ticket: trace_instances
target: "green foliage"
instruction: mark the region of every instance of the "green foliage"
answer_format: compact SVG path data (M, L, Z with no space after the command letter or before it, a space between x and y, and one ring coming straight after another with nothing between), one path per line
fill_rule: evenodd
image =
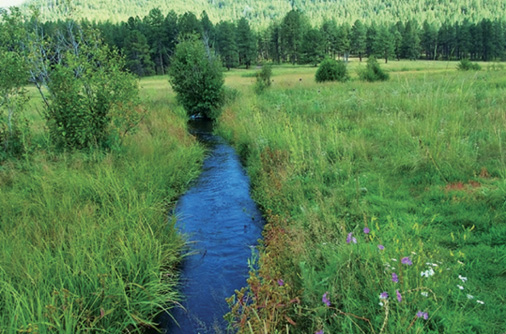
M367 64L365 69L359 71L358 75L361 80L372 82L377 81L387 81L389 78L389 74L380 68L380 66L375 57L369 57Z
M468 71L472 70L473 71L477 71L481 70L481 66L477 63L473 63L468 59L463 59L458 63L457 68L459 70L464 71Z
M499 72L466 73L427 62L427 71L391 74L397 78L386 85L377 85L356 81L336 89L332 86L322 86L306 80L294 87L293 78L308 74L308 69L287 67L277 71L276 87L261 96L246 96L223 115L219 126L240 151L245 146L244 156L252 181L254 197L266 211L268 221L260 251L258 270L253 270L248 281L249 287L238 292L228 319L239 333L315 333L322 330L326 333L442 333L501 332L506 324L506 308L500 307L506 283L503 278L505 262L504 234L505 152L502 143L506 137L503 106L506 102L504 73ZM402 62L387 66L412 68L414 62ZM379 299L382 292L388 292L388 299ZM402 263L403 257L409 257L412 263Z
M271 86L272 66L269 64L263 64L261 70L254 75L256 76L255 91L258 95L259 94L263 92Z
M26 61L22 55L22 37L26 33L22 23L22 19L19 11L15 10L11 13L5 12L1 12L0 21L0 129L0 161L8 155L18 156L25 152L28 133L28 129L26 123L22 116L22 111L28 100L27 93L25 88L28 78L28 71Z
M335 61L337 60L327 58L321 63L316 72L315 77L316 82L335 81L339 81L344 82L349 80L349 76L346 63L342 61Z
M157 8L166 13L173 10L180 15L190 11L198 13L206 11L212 21L217 22L221 20L238 21L243 17L249 20L255 28L261 27L265 28L274 20L279 20L291 10L295 8L303 11L313 23L320 24L327 19L335 18L339 24L346 22L350 24L359 19L368 24L375 22L381 23L403 21L411 17L419 20L420 25L426 19L438 25L445 21L456 22L467 18L472 21L484 18L492 19L503 19L504 8L500 1L454 1L446 0L429 2L423 6L413 1L409 2L397 0L372 0L350 1L329 0L324 2L299 0L274 2L266 0L256 0L253 7L251 2L245 0L223 1L200 1L196 0L174 1L152 0L147 3L136 0L117 0L112 6L110 2L100 0L76 1L76 15L92 20L117 22L136 16L144 17L153 8ZM45 15L44 19L55 21L62 18L61 13L61 7L47 0L29 0L23 7L33 6Z
M190 181L198 175L204 151L187 133L185 115L168 109L171 102L163 92L151 90L144 92L152 97L147 107L150 111L137 132L126 139L121 153L100 151L56 153L34 152L30 160L0 166L0 332L11 333L140 333L154 325L153 317L164 309L171 309L181 297L177 292L177 266L183 241L174 227L175 217L167 218L167 204L183 192Z
M27 74L26 63L22 57L17 53L12 51L4 51L0 50L0 79L0 161L6 155L13 155L18 156L25 151L25 145L27 130L26 123L21 115L21 113L28 100L24 86L27 84Z
M48 100L48 106L45 114L51 137L58 148L79 149L94 147L108 147L117 143L137 124L141 117L138 96L137 82L133 76L122 71L125 61L116 53L103 46L89 49L82 47L81 53L77 56L72 52L67 52L65 56L66 62L55 66L49 77L48 89L50 93Z
M169 80L174 90L177 94L177 99L183 106L189 116L202 116L214 120L219 117L224 100L223 86L224 82L222 67L218 58L216 57L207 49L202 41L195 38L190 38L177 45L175 53L171 61L171 66L169 70Z

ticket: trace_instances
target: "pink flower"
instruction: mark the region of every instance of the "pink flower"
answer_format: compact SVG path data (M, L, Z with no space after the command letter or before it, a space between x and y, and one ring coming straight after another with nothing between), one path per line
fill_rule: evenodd
M367 234L371 231L370 230L367 226L365 227L364 227L363 231L366 235Z

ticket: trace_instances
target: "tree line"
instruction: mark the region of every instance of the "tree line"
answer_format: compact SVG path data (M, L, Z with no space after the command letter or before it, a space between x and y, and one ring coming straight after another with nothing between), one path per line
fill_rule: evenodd
M254 31L247 19L243 17L236 22L228 21L212 22L205 11L198 17L190 11L178 16L174 10L165 15L159 8L154 8L144 17L131 17L125 22L114 23L82 21L82 25L99 30L105 43L111 47L116 49L125 57L127 69L139 76L162 75L166 73L176 46L185 35L195 35L204 40L210 49L221 58L224 67L228 69L239 67L248 67L254 64L267 62L317 65L326 57L347 60L351 56L359 58L373 56L386 62L393 59L412 59L446 60L465 59L486 61L506 59L506 23L501 20L482 19L476 22L465 21L452 23L444 22L440 25L426 21L420 24L414 19L404 22L364 24L360 19L351 24L346 23L338 24L336 20L325 20L320 26L313 26L307 16L299 10L291 10L281 20L272 22L267 28ZM67 24L64 20L41 22L39 29L49 36L56 34ZM26 30L33 29L33 25L28 20Z
M189 11L181 16L172 11L164 16L159 9L152 9L145 18L132 17L126 22L115 24L108 22L94 24L102 33L106 42L122 51L127 59L130 70L139 75L164 74L170 63L170 58L181 36L192 34L200 36L216 54L220 56L225 68L246 67L263 62L302 64L317 64L327 57L347 60L351 56L357 57L374 56L385 60L398 59L407 59L452 60L465 59L487 61L506 59L506 22L499 20L483 19L477 22L464 21L453 23L444 23L439 26L426 21L421 24L414 20L400 21L389 24L364 24L361 20L357 20L351 25L347 23L339 24L334 20L326 20L319 26L312 26L309 20L301 11L291 10L279 21L272 22L268 28L258 31L252 29L248 20L242 18L236 22L224 21L214 24L204 11L199 17Z

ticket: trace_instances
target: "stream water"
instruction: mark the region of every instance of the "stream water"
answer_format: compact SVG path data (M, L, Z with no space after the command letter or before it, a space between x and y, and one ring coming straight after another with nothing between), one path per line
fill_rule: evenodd
M171 311L175 321L167 315L162 316L161 324L166 334L191 334L226 333L226 323L222 317L229 311L225 299L231 296L235 290L245 286L248 273L248 260L261 235L264 222L255 202L251 199L249 179L244 170L235 151L220 137L213 135L211 125L207 122L198 120L191 123L191 130L208 149L208 155L203 164L202 173L193 185L179 200L175 210L178 217L177 225L181 232L188 236L189 252L182 263L181 292L185 299L182 303L184 308L175 308Z

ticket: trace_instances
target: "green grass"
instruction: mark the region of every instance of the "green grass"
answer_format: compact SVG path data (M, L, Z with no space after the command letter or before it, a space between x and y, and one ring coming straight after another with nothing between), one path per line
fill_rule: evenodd
M108 152L91 152L53 153L45 149L42 118L35 110L38 101L33 102L27 116L32 121L34 142L39 144L25 159L6 161L0 168L0 333L111 333L140 332L152 323L153 316L164 308L172 308L180 297L175 290L178 275L175 267L179 260L183 241L174 228L175 219L166 217L172 201L186 189L190 181L198 175L203 154L202 148L187 134L184 111L173 106L168 88L157 80L147 79L142 81L142 94L150 99L146 103L149 112L136 133L128 138L120 151Z
M463 73L456 70L457 62L392 62L380 65L391 74L390 82L365 83L352 76L352 82L316 84L314 80L315 68L283 66L273 68L273 86L262 95L253 95L252 78L245 78L242 71L229 72L226 84L241 91L241 98L221 116L220 133L234 143L246 164L252 180L254 197L267 213L268 224L265 230L259 270L251 274L248 288L241 291L237 298L247 297L251 302L246 308L236 304L229 316L243 333L314 333L322 329L327 333L502 333L506 328L505 288L506 248L505 234L506 166L504 147L506 136L506 90L504 70ZM428 312L428 320L415 317L418 311ZM329 308L321 301L325 292L332 304ZM412 265L400 264L402 257L411 257ZM379 295L385 291L390 295L387 301L380 300ZM350 232L358 243L345 242ZM351 73L362 64L351 62ZM398 274L399 283L392 282L392 273ZM397 302L396 289L402 295L402 302ZM367 235L363 231L364 226L371 230Z

